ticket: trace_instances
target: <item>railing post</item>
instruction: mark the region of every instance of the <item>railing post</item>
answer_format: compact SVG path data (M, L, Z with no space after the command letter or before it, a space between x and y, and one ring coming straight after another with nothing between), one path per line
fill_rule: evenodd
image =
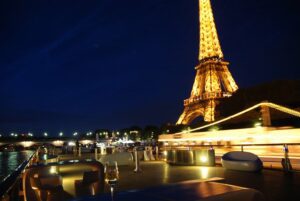
M146 145L144 152L143 150L144 156L144 161L149 161L150 160L148 154L148 148Z
M134 153L135 167L134 172L137 173L141 172L142 171L140 167L140 163L139 159L138 152L137 148L134 148Z
M281 161L282 166L284 171L288 172L292 170L292 166L290 162L290 160L288 155L289 149L288 151L288 146L289 145L285 144L283 145L284 157Z
M244 152L244 147L245 146L241 145L241 151Z
M149 146L149 156L150 160L155 160L154 156L153 155L153 151L152 146Z
M78 152L78 156L81 157L81 147L79 147Z
M97 147L95 147L95 158L97 161Z
M104 155L104 147L102 145L100 148L100 155Z
M159 160L159 154L158 156L159 152L158 154L159 150L158 146L156 146L155 149L156 156L156 160Z

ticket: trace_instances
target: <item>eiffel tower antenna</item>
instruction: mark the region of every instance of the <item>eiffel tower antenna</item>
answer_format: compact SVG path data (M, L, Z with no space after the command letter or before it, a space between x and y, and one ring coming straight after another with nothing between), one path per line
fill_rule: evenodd
M228 68L229 63L224 60L215 24L210 0L199 0L199 9L200 31L199 60L199 64L195 67L196 71L196 76L190 97L184 101L184 110L177 122L177 124L190 124L193 120L199 116L203 116L204 121L210 122L215 121L215 109L220 100L227 97L230 97L238 88Z

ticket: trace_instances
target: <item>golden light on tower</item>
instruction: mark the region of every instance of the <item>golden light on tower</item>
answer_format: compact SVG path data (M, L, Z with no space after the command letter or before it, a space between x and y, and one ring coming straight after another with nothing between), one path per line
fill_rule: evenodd
M184 101L184 110L176 124L190 124L197 116L203 116L205 121L210 122L215 120L215 108L221 98L230 97L232 93L236 91L238 88L228 68L229 63L223 60L223 54L218 37L211 6L210 0L199 0L199 11L200 31L199 58L199 63L195 68L197 72L190 97Z
M200 48L199 55L199 62L203 59L218 56L216 57L223 58L223 55L219 41L216 29L213 15L210 0L199 0L199 10L200 32L200 39L199 50Z

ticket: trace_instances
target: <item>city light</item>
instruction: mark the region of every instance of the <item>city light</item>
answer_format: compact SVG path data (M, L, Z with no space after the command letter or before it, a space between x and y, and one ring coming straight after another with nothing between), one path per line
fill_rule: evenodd
M21 142L22 146L27 147L29 147L33 145L35 143L32 141L25 141Z
M56 140L52 143L56 146L63 146L63 141L59 140Z
M44 135L46 138L48 135L48 133L45 132Z
M63 132L60 132L59 135L61 138L63 136Z
M74 132L73 136L77 136L79 134L76 132Z
M261 122L255 122L254 125L254 127L259 128L262 126Z
M75 146L75 142L71 141L67 144L70 146Z
M220 130L219 129L219 127L217 126L213 126L213 127L209 129L209 131L213 131L212 132Z
M84 140L80 142L84 145L92 144L94 142L91 140Z

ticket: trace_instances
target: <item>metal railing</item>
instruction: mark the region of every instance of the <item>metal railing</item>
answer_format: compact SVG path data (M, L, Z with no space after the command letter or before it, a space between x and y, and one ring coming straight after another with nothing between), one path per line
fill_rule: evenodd
M19 193L20 187L21 175L25 169L31 162L36 153L35 151L31 156L17 167L14 172L13 172L4 178L0 184L0 201L4 200L15 201L20 200Z

